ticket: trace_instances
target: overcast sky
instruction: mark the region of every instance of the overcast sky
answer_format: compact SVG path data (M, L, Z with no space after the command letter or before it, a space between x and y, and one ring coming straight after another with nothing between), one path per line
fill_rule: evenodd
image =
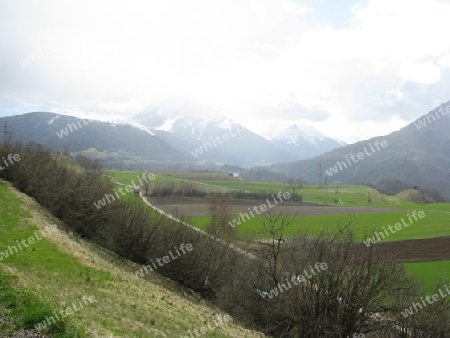
M150 106L163 107L173 101L185 101L203 107L202 114L222 114L254 131L267 135L295 123L311 125L327 135L349 142L389 133L402 127L450 98L450 0L224 0L128 1L66 0L44 1L0 0L0 116L12 115L39 110L103 119L127 118Z

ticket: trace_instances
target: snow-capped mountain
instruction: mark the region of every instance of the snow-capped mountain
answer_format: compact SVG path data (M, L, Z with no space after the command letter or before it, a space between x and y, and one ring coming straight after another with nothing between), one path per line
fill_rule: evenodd
M288 162L296 159L296 157L276 147L263 137L252 132L243 126L222 115L212 117L202 108L198 111L190 106L177 106L177 109L169 108L149 108L134 117L133 122L151 130L155 134L171 146L198 161L211 161L245 166L264 165L280 162Z
M216 136L218 132L231 129L237 126L229 119L225 116L214 113L214 117L209 117L211 114L207 107L188 101L176 100L173 102L150 107L136 115L131 122L152 130L157 131L169 132L175 134L183 136L196 140L208 140L212 137Z
M346 143L326 136L321 133L311 126L305 126L294 124L282 132L271 141L271 142L280 149L289 153L296 157L296 159L301 159L310 158L324 153L329 151L346 145Z

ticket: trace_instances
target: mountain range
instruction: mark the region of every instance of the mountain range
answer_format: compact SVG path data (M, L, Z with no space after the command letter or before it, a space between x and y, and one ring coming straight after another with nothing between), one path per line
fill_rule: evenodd
M91 150L100 153L104 156L131 156L154 161L170 161L176 163L206 165L228 164L249 167L257 165L265 166L270 164L293 161L316 155L343 145L311 128L307 129L296 126L291 127L274 140L270 141L225 117L208 118L187 110L167 110L147 109L126 122L104 122L92 120L81 120L77 117L45 112L36 112L13 116L0 119L1 124L7 122L10 130L25 141L33 141L57 150L67 149L72 152Z
M343 145L343 143L334 140L320 133L311 127L307 128L291 127L274 140L270 141L223 116L212 118L202 116L183 107L177 111L169 110L148 109L134 117L132 121L152 131L171 146L198 161L206 161L247 166L262 165L296 160L314 156Z
M223 116L209 118L188 109L165 110L150 108L133 117L127 122L104 122L92 120L82 120L76 117L46 112L36 112L1 118L0 127L6 123L8 130L25 141L32 141L59 151L66 149L74 153L84 152L99 157L106 166L116 166L119 161L123 169L137 169L146 168L156 170L162 168L212 169L231 168L236 172L249 175L254 179L266 179L270 177L282 180L292 177L303 178L304 183L337 184L370 182L374 183L384 179L395 179L411 186L427 186L438 189L446 198L450 198L450 111L450 101L441 105L405 127L393 133L348 145L321 134L311 127L293 125L273 139L268 140Z

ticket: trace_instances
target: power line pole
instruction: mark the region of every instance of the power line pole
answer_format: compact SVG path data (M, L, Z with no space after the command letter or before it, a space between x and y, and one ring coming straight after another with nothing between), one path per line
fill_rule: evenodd
M3 134L4 134L3 137L4 135L3 140L3 144L7 145L6 144L7 137L8 131L8 127L6 119L4 123Z
M323 187L322 186L322 169L321 162L323 161L319 160L319 188Z

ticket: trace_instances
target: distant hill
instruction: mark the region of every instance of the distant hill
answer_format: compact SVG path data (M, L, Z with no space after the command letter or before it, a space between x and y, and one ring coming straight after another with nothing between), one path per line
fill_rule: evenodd
M412 186L429 186L437 189L450 200L450 113L444 114L450 105L450 101L443 104L400 130L385 136L376 137L340 148L331 151L311 159L270 166L268 169L280 172L290 177L301 177L311 183L319 183L319 176L323 184L326 175L328 184L341 183L353 183L370 182L374 183L384 178L392 178L407 182ZM381 147L382 140L385 147Z
M108 123L92 120L82 120L75 117L46 112L33 112L21 115L0 118L0 127L7 121L8 129L15 137L19 137L24 141L32 141L59 151L67 149L73 152L77 152L94 148L98 151L117 156L139 156L161 161L171 161L175 160L189 162L189 159L166 143L159 137L148 132L129 125Z

